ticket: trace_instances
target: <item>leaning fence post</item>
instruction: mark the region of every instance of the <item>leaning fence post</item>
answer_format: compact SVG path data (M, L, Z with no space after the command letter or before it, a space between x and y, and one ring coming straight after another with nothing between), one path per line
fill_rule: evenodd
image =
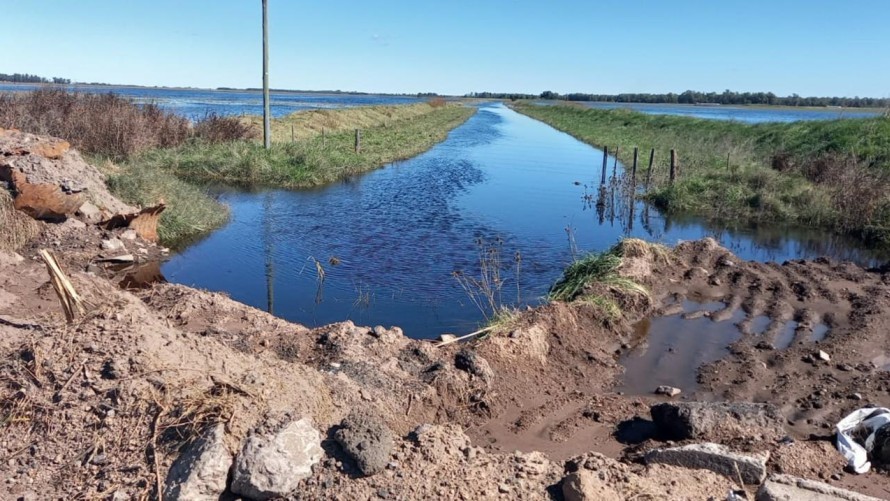
M676 163L676 150L671 148L670 153L670 165L669 178L670 184L673 184L676 176L677 167Z
M650 186L651 178L653 167L655 155L655 148L652 148L650 152L650 156L647 173L646 179L645 190L648 193Z
M602 172L601 179L601 185L605 185L606 181L607 162L608 158L608 147L604 145L603 152Z
M615 157L613 165L613 171L612 180L616 179L617 173L617 167L619 152L619 148L621 147L616 147L615 150L614 157Z
M355 153L360 153L361 151L361 130L359 129L355 129Z
M638 163L638 147L634 147L633 156L632 170L631 177L631 188L634 192L636 188L636 175Z

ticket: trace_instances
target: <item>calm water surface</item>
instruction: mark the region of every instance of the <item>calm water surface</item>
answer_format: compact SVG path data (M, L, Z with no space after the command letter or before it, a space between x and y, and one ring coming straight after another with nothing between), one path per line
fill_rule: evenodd
M603 109L630 109L649 114L688 116L698 118L720 120L730 120L749 123L776 122L790 122L808 120L829 120L845 118L865 118L879 115L875 111L846 108L827 108L823 109L778 107L774 108L724 105L718 106L704 106L673 104L614 103L587 102L582 104L592 108Z
M231 223L167 261L162 270L169 280L230 293L236 299L309 326L350 319L364 325L399 325L411 337L432 337L445 332L469 332L484 318L453 274L480 277L480 250L498 249L502 271L502 300L506 303L534 303L544 295L573 255L568 237L571 233L579 250L604 250L626 234L669 243L712 235L746 259L776 260L827 255L864 262L876 258L848 243L819 232L796 232L788 229L708 227L696 219L668 220L638 202L633 209L617 202L599 210L585 196L597 190L603 153L549 127L497 104L483 105L470 120L453 131L445 142L415 158L320 189L299 191L223 192L220 198L233 209ZM316 260L325 272L320 281Z
M62 87L80 92L103 93L111 92L132 98L138 102L156 104L161 108L194 119L203 117L207 113L212 112L222 115L262 115L262 94L257 91L233 91L194 89L165 89L130 87L114 87L71 85ZM407 104L421 101L417 98L404 96L381 96L377 95L271 92L271 114L276 117L307 109L336 108L370 105ZM0 84L0 92L30 91L41 87L40 85L22 84Z

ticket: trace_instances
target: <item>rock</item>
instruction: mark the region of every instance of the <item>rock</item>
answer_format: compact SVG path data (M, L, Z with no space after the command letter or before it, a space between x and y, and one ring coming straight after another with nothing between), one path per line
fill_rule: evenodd
M227 478L232 465L233 457L224 444L224 425L219 424L209 432L188 446L176 460L171 467L167 476L164 489L164 499L177 500L200 500L217 501L226 489Z
M853 400L860 401L864 398L863 397L861 393L852 393L849 398Z
M674 397L680 394L683 391L678 388L665 385L657 387L653 393L660 395L665 395L670 397Z
M386 334L386 330L383 326L377 325L379 326L375 326L372 330L371 333L374 337L379 338Z
M120 238L123 239L131 241L135 241L137 239L138 235L136 231L132 229L128 229L121 233Z
M782 475L774 474L758 490L755 497L756 501L775 501L796 500L821 501L878 501L878 499L835 487L827 484L799 478L788 475Z
M580 470L569 474L562 480L562 490L565 501L587 501L612 500L622 499L622 496L615 490L599 478L595 472L588 470Z
M264 500L276 497L283 497L296 489L300 481L310 476L312 466L320 460L323 454L320 444L322 437L307 419L292 420L287 416L268 422L247 437L237 458L233 469L231 491L255 500Z
M125 247L122 241L117 238L112 238L103 240L100 245L103 250L115 252L120 251L126 251Z
M758 455L744 455L735 453L725 446L712 443L703 443L679 447L653 450L646 454L645 459L648 464L664 464L688 468L709 470L735 480L739 478L746 484L760 484L766 476L766 463L769 458L769 452Z
M829 355L824 351L820 350L818 353L818 358L823 361L828 362L830 362L831 359Z
M78 209L75 214L80 217L83 222L90 224L96 224L100 222L104 219L103 213L100 209L90 202L84 202Z
M365 410L354 410L341 423L341 427L335 432L334 437L346 453L351 457L362 474L368 476L373 475L385 469L390 460L394 441L392 433L381 417L375 413Z
M482 379L483 381L488 382L492 379L494 374L488 362L474 351L467 349L461 349L455 356L454 364L457 369L462 370Z
M439 336L438 340L441 342L451 342L458 338L456 336L452 334L443 334Z
M762 340L758 342L755 346L756 349L770 351L775 349L775 348L770 342Z
M671 402L651 406L650 411L657 433L660 437L670 440L713 440L717 437L747 437L761 435L777 438L785 436L784 420L777 407L770 404L744 403Z

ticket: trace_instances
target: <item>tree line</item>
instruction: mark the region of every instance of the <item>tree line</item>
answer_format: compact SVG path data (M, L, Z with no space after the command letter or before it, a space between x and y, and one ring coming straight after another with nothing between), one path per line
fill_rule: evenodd
M501 99L533 99L630 103L671 104L709 104L732 105L767 105L824 107L829 106L860 107L890 107L890 98L852 97L804 97L795 93L788 96L778 96L771 92L737 92L726 90L721 93L688 90L679 94L675 93L657 94L643 93L601 94L575 93L563 94L547 91L537 94L478 92L469 93L465 97Z
M72 80L68 79L55 77L48 79L37 75L16 73L12 74L8 74L0 73L0 81L4 82L21 83L43 83L66 84L70 84Z

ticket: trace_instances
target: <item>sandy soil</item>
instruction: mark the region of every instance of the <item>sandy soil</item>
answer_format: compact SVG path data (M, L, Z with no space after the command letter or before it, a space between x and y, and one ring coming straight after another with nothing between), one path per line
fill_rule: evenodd
M604 497L623 499L725 499L735 482L709 472L643 464L642 457L650 449L670 445L652 434L649 406L668 399L648 393L625 394L621 359L646 344L635 325L644 318L676 314L685 299L720 301L726 307L682 314L689 320L708 318L718 329L739 318L739 338L720 359L698 368L697 380L677 399L774 403L786 420L783 438L744 429L724 429L699 439L751 452L770 451L769 470L823 481L882 498L890 497L890 480L882 471L856 477L843 472L844 461L831 445L831 425L846 412L866 404L889 406L890 273L822 260L779 264L744 263L711 240L685 243L663 254L644 246L626 251L622 273L648 286L651 299L600 289L623 306L623 318L609 318L589 303L551 304L520 314L501 331L483 340L446 346L406 338L398 327L358 326L345 322L313 329L287 322L218 294L165 283L150 283L165 249L137 238L124 243L138 261L128 271L102 265L102 240L122 237L122 230L106 231L70 218L61 224L40 223L40 234L14 254L0 252L0 499L151 499L181 447L208 427L223 422L231 450L268 415L287 411L308 417L325 436L353 409L374 409L397 437L386 471L361 478L330 436L323 443L326 455L294 497L302 499L443 498L559 499L566 474L586 475ZM67 325L38 250L52 248L87 307L87 313ZM669 358L695 346L687 343L665 352L667 370L693 370ZM781 342L788 320L797 322L787 347ZM830 328L819 342L809 340L820 323Z

